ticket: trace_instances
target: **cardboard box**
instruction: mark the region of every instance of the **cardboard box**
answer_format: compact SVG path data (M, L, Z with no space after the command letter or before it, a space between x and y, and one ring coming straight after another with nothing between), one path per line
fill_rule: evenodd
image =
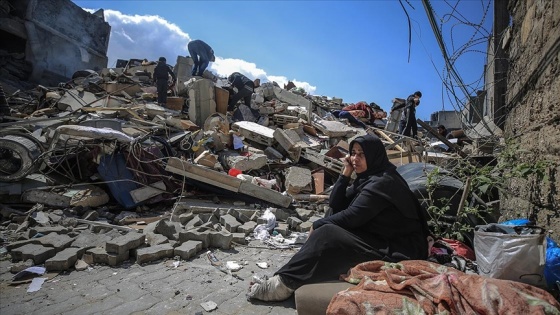
M221 88L219 87L215 87L215 91L216 111L219 113L226 115L227 111L227 108L229 100L229 91Z

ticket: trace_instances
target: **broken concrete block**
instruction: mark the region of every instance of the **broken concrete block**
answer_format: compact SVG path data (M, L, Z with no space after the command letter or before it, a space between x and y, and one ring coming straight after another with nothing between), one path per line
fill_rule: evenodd
M49 191L36 189L29 190L23 193L21 198L23 202L32 203L40 203L52 206L63 207L77 206L79 205L84 206L97 207L109 202L109 197L103 189L93 185L87 185L76 188L68 188L62 193L57 193L53 191Z
M107 241L123 236L117 231L112 229L105 233L94 233L89 230L84 230L75 238L71 244L72 247L84 248L87 249L95 247L104 247Z
M207 150L204 150L199 156L195 158L194 162L197 164L203 165L214 169L217 163L219 163L218 158L216 155Z
M232 242L233 242L237 244L243 244L243 245L247 243L246 238L245 240L246 234L244 233L232 233Z
M237 232L238 227L242 225L240 224L234 216L227 214L220 217L220 223L223 225L225 229L231 233L233 233Z
M104 248L97 247L86 250L86 254L91 255L94 263L105 264L111 266L116 266L129 259L129 253L127 250L124 254L119 255L112 253L108 253Z
M223 231L211 231L210 234L210 242L211 242L210 246L212 247L216 247L224 249L230 249L232 240L233 240L233 236L231 233L221 230Z
M130 250L138 247L145 243L145 235L138 233L131 233L126 234L122 236L106 242L105 249L107 253L115 254L121 256L128 255L129 251Z
M332 138L339 137L346 137L354 135L357 131L355 129L338 121L334 121L324 120L320 118L315 115L315 119L313 120L312 125L319 130L324 134Z
M338 159L334 159L326 156L314 150L308 148L301 151L301 157L306 159L319 165L338 173L342 173L344 166L343 162Z
M75 248L70 247L63 250L59 252L53 257L45 261L45 267L47 271L63 271L68 270L73 267L78 258L82 255L85 249L81 248Z
M184 225L192 219L194 218L194 214L192 212L188 212L180 215L178 220L182 226L183 225Z
M38 211L31 214L30 219L35 223L41 225L47 225L50 223L50 219L46 213L42 211Z
M210 245L210 235L209 231L203 230L205 231L200 231L198 229L194 230L189 230L184 232L180 232L179 235L179 241L183 243L190 240L199 241L201 242L202 248L208 248Z
M82 216L82 219L90 221L95 221L99 218L99 214L98 212L94 210L91 210L87 212Z
M169 239L166 237L164 235L151 232L147 232L149 233L143 233L146 235L146 239L147 243L151 246L160 245L160 244L169 243Z
M152 246L138 249L136 253L136 263L140 264L157 260L173 257L174 253L174 248L169 244L162 244L160 245Z
M203 224L204 223L202 219L201 219L199 215L195 215L190 221L188 221L184 228L186 230L190 230L199 226Z
M269 128L250 121L238 121L231 125L231 129L237 132L243 136L247 139L267 146L271 146L274 142L274 129Z
M266 155L262 154L252 154L248 156L243 156L239 155L235 156L227 156L226 161L229 167L237 169L243 172L256 169L260 169L266 165L268 160Z
M178 233L181 229L180 224L179 222L172 222L168 220L159 220L155 228L155 233L161 234L168 238L169 239L173 240L177 240L178 238Z
M242 182L239 188L239 192L268 202L283 207L287 208L292 202L292 198L274 190L258 186L253 184L249 182Z
M285 183L286 191L290 194L298 194L303 191L303 192L307 192L311 191L312 177L310 169L298 167L293 166L287 169L285 177Z
M274 230L281 234L284 238L285 237L289 236L290 232L289 227L289 225L285 223L278 223Z
M295 229L299 232L308 232L311 228L313 226L313 222L311 222L307 221L302 223Z
M275 215L276 219L282 221L286 221L289 217L293 215L293 212L287 209L279 208L269 208L274 215Z
M237 231L246 235L248 235L253 232L255 228L257 225L257 223L252 221L249 221L245 223L237 228Z
M130 191L130 195L135 203L139 203L161 194L166 191L166 187L163 181L161 181L136 189Z
M287 219L287 224L288 224L290 228L294 229L298 229L297 228L302 222L301 220L295 217L291 217Z
M290 158L295 162L299 160L301 153L301 146L297 145L297 141L293 139L287 134L285 130L278 128L273 133L274 138L280 145L288 154Z
M74 240L73 238L65 234L50 233L42 237L31 239L36 243L49 247L53 247L58 252L70 246L70 245Z
M268 146L264 151L268 159L275 160L279 160L283 159L284 156L278 151L272 147Z
M241 180L223 173L205 168L192 163L181 160L177 158L169 158L166 168L166 171L185 176L188 178L199 181L234 192L238 192L239 187L241 183Z
M32 259L35 265L41 264L50 258L56 256L56 250L52 247L48 247L36 244L28 244L17 248L11 251L11 256L14 261L19 261L23 260Z
M180 256L181 258L182 259L187 260L194 256L199 252L202 250L202 242L200 241L189 240L174 249L174 256Z
M239 209L230 208L229 210L228 208L227 214L229 214L236 218L239 222L245 223L251 221L254 216L258 212L257 210Z
M313 216L314 212L315 211L305 209L303 208L297 208L295 209L297 213L299 218L304 221L307 221Z

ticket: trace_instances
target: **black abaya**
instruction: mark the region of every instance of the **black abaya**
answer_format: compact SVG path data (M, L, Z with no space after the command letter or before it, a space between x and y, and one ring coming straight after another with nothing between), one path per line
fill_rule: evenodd
M358 174L357 179L349 186L349 178L341 175L334 186L330 198L330 204L333 209L332 215L314 222L313 226L314 230L307 241L291 260L276 273L288 287L295 290L301 285L337 279L349 269L362 262L373 260L382 260L392 262L409 259L426 259L428 252L427 236L428 232L423 210L406 183L396 171L395 166L388 161L384 147L379 139L370 135L356 138L349 147L358 142L364 151L368 168L366 172Z

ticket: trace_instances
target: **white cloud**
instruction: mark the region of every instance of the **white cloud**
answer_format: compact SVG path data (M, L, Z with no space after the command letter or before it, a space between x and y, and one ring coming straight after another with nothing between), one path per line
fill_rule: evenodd
M184 32L176 25L158 16L152 15L127 15L115 10L104 10L105 19L111 26L111 32L108 53L110 67L115 65L117 59L141 59L146 58L150 60L157 60L160 56L164 56L169 60L175 60L177 55L187 55L187 43L191 40L188 34Z
M156 15L126 15L116 10L104 10L105 19L111 26L111 30L108 53L109 67L114 67L117 59L141 59L156 60L161 56L165 56L171 65L178 55L188 56L187 43L191 40L190 36L174 24ZM226 59L216 56L216 61L210 64L209 70L221 77L226 77L233 72L240 72L252 79L260 78L261 82L276 81L281 87L290 80L284 76L276 75L269 75L254 63L239 59L228 58ZM298 87L304 88L308 93L313 94L317 88L308 83L293 79L291 80ZM84 9L91 12L96 10Z

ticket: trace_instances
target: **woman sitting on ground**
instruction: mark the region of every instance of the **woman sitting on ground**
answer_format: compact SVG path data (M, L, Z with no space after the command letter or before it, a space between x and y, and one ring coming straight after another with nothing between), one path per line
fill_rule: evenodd
M280 301L289 298L294 291L302 285L338 279L351 268L360 263L373 260L382 260L390 262L413 259L426 259L428 255L428 240L429 232L423 209L403 178L398 173L395 166L389 162L384 146L380 139L369 134L357 138L350 143L350 155L344 159L344 169L334 186L330 196L331 215L314 222L307 241L295 255L271 278L251 285L247 298L268 301ZM357 174L356 179L350 184L352 172Z

